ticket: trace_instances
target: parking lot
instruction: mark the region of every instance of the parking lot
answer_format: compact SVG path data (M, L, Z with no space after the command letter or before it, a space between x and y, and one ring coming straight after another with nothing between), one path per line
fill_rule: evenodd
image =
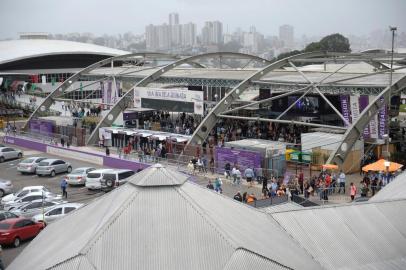
M46 176L38 177L37 175L27 174L22 174L17 171L17 165L21 160L10 160L0 164L0 178L6 180L11 180L14 187L14 192L26 186L41 185L45 186L52 192L56 194L62 194L60 186L60 180L68 173L58 174L54 177ZM67 188L68 196L67 201L72 202L88 203L90 201L104 194L105 193L94 191L89 191L83 186L70 186ZM99 168L101 167L91 163L80 161L78 161L68 157L63 157L56 156L18 147L20 149L24 151L24 158L34 156L38 156L62 159L71 164L73 169L80 167L92 167ZM3 261L6 267L27 245L29 241L21 244L21 246L17 248L9 247L3 247ZM11 144L10 147L14 147Z

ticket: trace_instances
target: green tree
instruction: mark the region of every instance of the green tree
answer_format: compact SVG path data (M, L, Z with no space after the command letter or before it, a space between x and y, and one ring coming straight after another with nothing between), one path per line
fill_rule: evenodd
M320 42L313 42L309 44L305 47L304 52L308 52L321 51Z
M347 38L342 35L338 33L330 35L329 35L321 39L319 43L320 43L320 48L322 51L339 52L351 52L350 45L348 38Z
M282 53L278 55L277 60L280 60L287 57L302 53L304 51L295 50L294 51L286 52L287 53Z

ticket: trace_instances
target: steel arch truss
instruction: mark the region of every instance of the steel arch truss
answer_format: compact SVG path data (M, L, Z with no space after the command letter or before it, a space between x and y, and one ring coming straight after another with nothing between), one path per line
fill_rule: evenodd
M127 108L133 102L134 94L134 89L137 87L146 87L148 84L157 80L164 74L169 71L183 64L188 63L193 63L200 59L220 57L238 57L256 61L260 62L264 64L269 64L269 61L260 57L246 54L230 52L218 52L214 53L209 53L193 56L187 57L176 61L161 68L160 68L148 76L139 81L128 91L124 94L102 119L95 128L87 141L87 144L94 144L97 142L99 134L99 128L107 126L111 126L119 114Z
M378 112L382 106L387 106L390 102L390 91L394 94L398 93L406 87L406 75L392 85L384 89L363 111L359 116L357 120L349 127L344 135L342 140L338 146L331 154L326 163L335 163L339 165L343 164L347 156L356 142L363 134L364 128L368 125L370 121Z

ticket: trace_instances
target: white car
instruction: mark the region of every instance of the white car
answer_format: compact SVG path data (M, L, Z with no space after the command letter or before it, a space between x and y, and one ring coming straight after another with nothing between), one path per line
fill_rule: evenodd
M105 173L112 173L115 171L112 169L100 169L92 171L91 172L87 174L85 186L90 190L94 190L101 189L101 180L102 180Z
M3 195L12 193L13 187L12 182L9 180L0 179L0 198L4 196Z
M66 203L66 201L56 200L58 201L49 200L45 200L39 199L41 200L35 200L22 205L11 210L12 213L18 216L21 216L27 218L31 218L36 215L47 211L51 208L59 204Z
M4 162L4 161L12 159L21 158L23 157L23 153L21 150L12 148L10 147L4 147L0 148L0 163Z
M11 194L4 196L1 200L1 204L4 204L10 201L12 201L25 196L30 193L37 192L43 192L46 194L52 193L45 187L43 186L27 186L18 191L13 194Z
M30 173L36 173L36 169L39 163L47 158L43 157L30 157L26 159L25 159L18 164L17 167L17 172L18 170L21 174Z
M62 204L55 206L47 211L43 214L38 214L31 218L35 222L42 222L49 223L63 217L69 213L83 206L85 204L77 203L65 203L67 204Z
M50 193L46 194L42 192L32 192L25 196L12 201L7 202L3 205L3 209L9 211L29 202L36 200L44 199L45 200L61 200L62 196L61 195L57 195Z
M108 191L126 183L128 178L135 174L135 172L131 170L128 170L123 169L119 170L113 170L112 172L108 172L104 173L104 174L101 181L101 187L104 191Z

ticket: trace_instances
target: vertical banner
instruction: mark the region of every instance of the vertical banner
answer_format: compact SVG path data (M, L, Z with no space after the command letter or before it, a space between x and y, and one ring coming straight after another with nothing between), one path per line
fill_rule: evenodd
M384 99L382 96L380 99L380 106L381 108L378 113L379 123L379 139L382 139L384 134L388 133L387 132L387 107L385 103L384 104Z
M349 99L348 95L340 95L341 110L342 116L343 114L344 119L346 119L348 123L351 123L350 118L349 103ZM345 126L349 126L345 123L344 122Z
M100 88L102 96L102 103L108 103L106 101L106 99L107 95L105 91L104 83L102 82L100 82ZM104 109L105 109L105 105L103 104L102 105L101 107Z
M369 99L367 95L361 95L359 98L359 105L360 113L362 113L366 107L367 107L369 103ZM364 130L363 135L364 135L364 139L370 138L369 125L367 125Z
M371 118L369 126L370 132L370 138L374 139L378 139L379 138L378 129L379 129L378 124L378 114L376 114ZM375 99L377 97L373 96L369 96L369 103L372 103Z
M360 112L359 103L359 96L350 96L350 105L351 119L351 123L352 123L356 122L359 117Z
M47 76L43 75L41 77L42 84L45 85L46 83L46 77Z

